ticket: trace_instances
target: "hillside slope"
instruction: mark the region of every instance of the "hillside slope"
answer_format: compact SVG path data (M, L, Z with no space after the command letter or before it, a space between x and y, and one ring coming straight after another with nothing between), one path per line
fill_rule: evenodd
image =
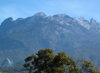
M100 23L96 22L96 20L92 19L90 21L86 20L83 18L76 18L78 19L69 16L65 14L59 14L51 16L48 16L44 13L40 12L30 17L24 18L19 18L15 20L14 21L12 17L8 18L1 23L0 30L0 54L1 62L0 60L1 64L5 58L8 58L14 61L15 64L20 64L23 60L23 58L31 53L33 53L37 51L38 49L43 48L51 48L55 50L56 52L61 51L63 51L67 53L71 56L72 56L76 59L83 58L81 59L86 59L94 61L96 64L100 65L99 61L100 61L99 55L100 47Z

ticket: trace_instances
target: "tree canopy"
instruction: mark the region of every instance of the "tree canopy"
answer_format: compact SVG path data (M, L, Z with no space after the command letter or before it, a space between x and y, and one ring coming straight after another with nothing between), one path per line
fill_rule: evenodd
M37 52L37 53L27 57L26 59L25 57L25 64L23 65L29 72L30 73L100 73L100 71L95 70L94 66L93 65L90 61L81 60L79 61L80 65L74 60L63 52L58 52L60 53L55 54L52 49L46 48L47 49L42 49Z

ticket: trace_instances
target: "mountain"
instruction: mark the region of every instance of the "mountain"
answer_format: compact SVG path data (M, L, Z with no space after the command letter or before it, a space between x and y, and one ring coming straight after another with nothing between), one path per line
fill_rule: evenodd
M100 66L99 60L100 61L99 55L100 47L100 23L99 23L94 19L93 18L89 21L83 18L74 18L69 16L65 14L58 14L51 16L47 16L45 13L41 12L39 13L37 13L30 17L24 18L19 18L15 20L12 20L14 19L10 17L5 20L1 23L0 30L0 54L1 62L7 57L13 60L14 64L18 65L22 63L25 57L34 53L38 50L42 48L52 48L55 52L62 51L66 52L69 55L73 57L75 58L73 59L87 59L92 61Z

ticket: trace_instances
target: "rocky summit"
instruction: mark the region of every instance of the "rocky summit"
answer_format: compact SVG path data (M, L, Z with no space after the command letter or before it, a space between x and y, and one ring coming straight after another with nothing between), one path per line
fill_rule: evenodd
M62 51L66 52L67 54L71 56L75 59L85 59L93 61L94 63L99 65L100 67L100 59L99 55L100 47L100 23L93 19L92 17L90 21L83 18L74 18L69 16L65 14L58 14L51 16L49 16L42 12L39 12L30 17L24 18L19 18L15 20L11 17L8 18L1 23L0 28L0 59L1 57L0 63L2 63L3 62L5 58L9 58L13 60L13 64L18 65L22 64L23 61L25 57L26 56L30 55L38 50L42 48L52 48L55 52Z

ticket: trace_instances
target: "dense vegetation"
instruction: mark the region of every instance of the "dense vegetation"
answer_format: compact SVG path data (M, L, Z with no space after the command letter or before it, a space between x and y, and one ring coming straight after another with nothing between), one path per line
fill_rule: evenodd
M60 52L56 54L53 52L53 50L46 48L48 49L42 49L40 50L35 54L31 56L29 56L25 59L25 63L24 66L29 73L100 73L100 71L96 70L98 69L96 68L95 67L90 61L81 60L77 61L74 60L63 52Z
M1 67L0 69L0 73L100 73L99 68L98 68L95 66L94 65L92 62L84 60L80 60L76 61L74 59L63 52L59 52L55 54L53 50L48 48L44 49L40 49L37 53L32 55L25 58L25 64L24 62L23 66L15 67Z

